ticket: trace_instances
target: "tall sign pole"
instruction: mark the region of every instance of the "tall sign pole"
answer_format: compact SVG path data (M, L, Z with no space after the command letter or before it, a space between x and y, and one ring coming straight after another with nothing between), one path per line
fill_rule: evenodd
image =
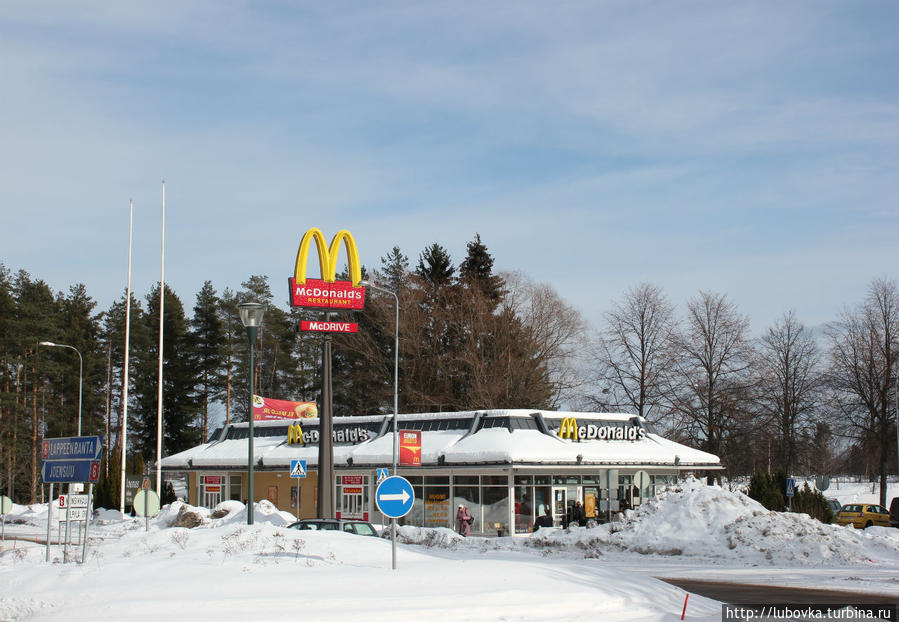
M320 428L318 462L318 499L317 518L333 518L335 513L334 480L333 437L331 433L333 426L333 403L331 366L332 362L332 337L330 332L324 334L323 346L322 397L322 407L320 415ZM331 314L326 314L329 320Z

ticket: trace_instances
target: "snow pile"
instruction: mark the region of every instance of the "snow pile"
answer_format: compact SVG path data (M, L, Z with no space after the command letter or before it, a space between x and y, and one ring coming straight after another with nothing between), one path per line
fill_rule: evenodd
M679 484L665 488L658 496L614 522L591 529L542 530L528 538L530 546L586 549L588 556L598 556L616 551L653 555L700 557L711 560L738 561L755 565L851 565L875 562L899 563L899 530L873 527L864 531L821 523L805 514L772 512L740 492L733 492L691 479Z

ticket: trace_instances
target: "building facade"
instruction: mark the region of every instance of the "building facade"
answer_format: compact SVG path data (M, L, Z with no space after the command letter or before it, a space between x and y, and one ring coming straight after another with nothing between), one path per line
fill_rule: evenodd
M531 532L536 519L549 508L556 526L565 525L574 503L581 502L587 520L605 522L622 509L635 507L683 473L721 469L719 457L661 438L642 418L628 414L518 410L488 410L450 413L401 414L396 419L396 438L420 439L420 444L402 448L404 461L415 465L400 465L397 472L411 482L416 495L413 508L400 524L454 528L456 508L465 504L473 516L472 534L503 535ZM254 496L302 518L316 517L319 419L254 422ZM334 417L335 516L387 523L374 504L375 489L386 468L392 471L396 441L393 416ZM236 423L217 431L208 443L163 459L161 468L168 473L188 473L188 503L211 508L228 499L246 501L248 464L248 423Z

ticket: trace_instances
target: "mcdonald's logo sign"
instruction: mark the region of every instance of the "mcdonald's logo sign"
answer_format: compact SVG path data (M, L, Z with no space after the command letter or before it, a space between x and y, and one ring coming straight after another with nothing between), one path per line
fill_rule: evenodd
M364 309L365 288L358 285L361 279L361 267L356 243L351 233L346 230L339 231L328 246L322 231L317 228L311 228L304 234L297 253L294 276L289 279L291 304L296 307L307 307L352 310L360 310ZM309 249L311 242L315 243L320 266L321 279L307 279L307 268ZM348 265L351 281L336 281L337 263L341 245L346 248Z
M641 441L646 439L646 430L640 425L629 425L623 422L608 423L604 425L597 425L591 422L584 426L579 426L575 417L567 417L562 420L556 435L560 438L578 441L591 440L601 440L612 441L616 440L631 441Z
M579 440L577 420L572 417L567 417L562 420L558 433L559 438L565 438Z
M303 434L302 426L298 423L288 426L287 443L290 445L296 444L305 445L304 432Z

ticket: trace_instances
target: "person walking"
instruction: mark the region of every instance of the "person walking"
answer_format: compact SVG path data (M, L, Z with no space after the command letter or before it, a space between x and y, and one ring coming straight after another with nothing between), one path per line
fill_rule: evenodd
M459 533L465 537L469 536L471 527L472 517L467 507L461 504L458 507L456 518L457 528L458 533Z

